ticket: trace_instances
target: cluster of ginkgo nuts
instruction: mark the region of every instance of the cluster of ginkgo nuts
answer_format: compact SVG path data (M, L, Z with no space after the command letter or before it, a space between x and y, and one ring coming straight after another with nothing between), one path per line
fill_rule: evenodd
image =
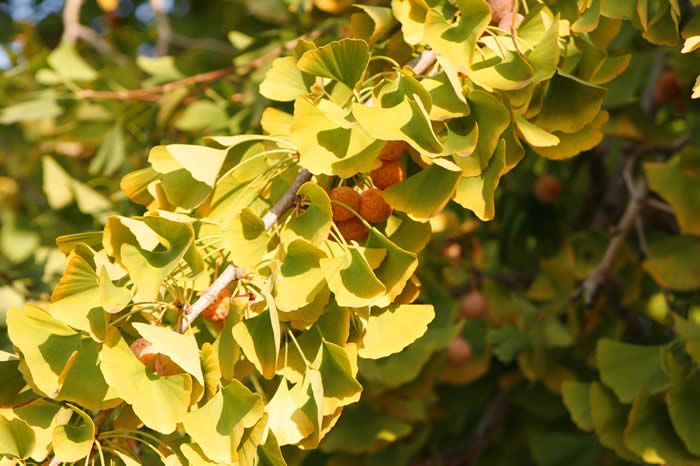
M483 318L486 314L488 310L488 304L485 297L479 291L473 291L462 300L460 311L460 317L465 319L474 320ZM453 366L462 366L472 358L472 348L468 341L464 339L460 334L449 342L447 346L447 358L449 363Z
M379 155L382 165L369 173L375 187L364 189L360 191L348 186L335 187L329 194L334 222L345 239L358 241L364 239L368 235L368 230L364 222L355 215L355 211L368 223L380 223L386 221L392 213L392 208L384 199L383 190L405 179L405 171L398 157L409 147L404 141L388 141Z
M153 372L161 376L167 376L179 374L184 372L182 368L174 362L166 355L158 353L150 341L144 338L139 338L130 345L131 350L140 362L147 366L152 366ZM212 323L219 333L222 329L229 312L231 299L231 294L228 289L224 289L219 294L216 300L201 313L202 317L206 320Z

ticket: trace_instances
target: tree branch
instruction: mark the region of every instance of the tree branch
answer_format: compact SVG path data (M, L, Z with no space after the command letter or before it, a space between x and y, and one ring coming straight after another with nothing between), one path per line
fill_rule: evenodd
M173 34L169 19L165 10L165 5L164 0L150 0L150 4L154 12L156 21L158 36L156 47L156 56L162 56L167 55L170 43L171 43Z
M240 280L246 276L246 271L240 268L230 264L218 278L203 292L195 303L185 308L178 327L178 332L183 333L198 316L206 309L217 300L220 293L233 281Z
M240 69L255 69L260 67L271 59L276 57L288 50L293 49L300 40L315 40L329 30L332 26L331 24L317 30L294 39L250 62L240 66L231 66L211 71L198 74L176 81L165 84L142 89L137 89L111 92L87 89L77 92L77 96L81 98L101 98L123 100L158 100L164 94L176 88L202 83L215 81L235 72Z
M410 61L405 65L413 70L415 74L419 75L424 73L437 59L437 52L433 50L426 50L416 57Z
M263 216L263 220L266 230L269 230L286 211L293 205L299 188L305 183L311 179L312 175L307 169L303 168L299 173L294 181L288 190L276 204Z

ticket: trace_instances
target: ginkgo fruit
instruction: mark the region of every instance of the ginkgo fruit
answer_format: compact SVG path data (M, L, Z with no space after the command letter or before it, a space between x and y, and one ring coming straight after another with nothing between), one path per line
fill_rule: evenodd
M552 204L556 202L561 194L562 190L561 182L555 177L551 175L542 175L537 180L535 186L535 196L541 203L548 204Z
M524 18L520 13L515 14L515 20L512 12L508 12L507 14L502 17L498 23L498 27L507 31L509 31L512 26L516 28L521 24Z
M513 13L513 0L487 0L492 12L491 25L498 25L505 16Z
M154 370L155 373L161 376L169 376L184 373L184 370L180 366L173 362L171 358L163 354L159 354L155 359Z
M684 87L683 83L675 72L669 70L663 72L660 76L655 87L654 98L657 104L662 105L667 105L672 104L677 106L682 111L685 103L684 94Z
M457 260L462 257L463 251L462 245L456 241L451 241L445 245L442 249L442 253L445 258L452 260Z
M402 164L397 160L389 160L383 162L381 166L376 169L371 171L371 177L373 182L376 187L382 190L402 181L405 179L405 173Z
M448 343L447 348L447 358L449 363L454 366L459 366L468 362L472 355L472 349L470 344L465 339L460 336L457 336Z
M158 354L158 353L152 345L152 343L144 338L139 338L133 342L130 346L131 350L140 362L147 366L151 364Z
M462 301L461 306L461 312L464 317L468 319L478 319L484 317L488 309L488 304L486 299L482 294L477 291L473 291L466 296Z
M354 218L348 220L336 223L337 227L344 238L348 241L359 241L363 239L367 236L369 230L363 222L357 217L352 217Z
M344 204L357 212L360 208L360 194L352 188L347 186L333 188L329 194L331 201L332 217L335 222L349 220L355 217L355 214L350 210L342 205L340 204Z
M376 188L371 188L363 191L360 195L360 206L359 213L364 219L371 223L379 223L388 219L392 212L392 208L384 199L382 191Z
M226 320L230 308L231 294L228 289L224 289L219 294L215 302L213 303L202 312L202 317L207 320L213 323L221 323Z
M396 140L394 141L388 141L384 146L381 151L379 155L379 159L384 160L395 160L399 158L405 151L409 149L409 144L403 141Z

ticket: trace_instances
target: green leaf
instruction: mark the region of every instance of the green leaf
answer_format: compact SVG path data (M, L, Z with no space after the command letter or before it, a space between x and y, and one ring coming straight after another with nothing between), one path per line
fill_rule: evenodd
M313 421L302 411L301 407L302 401L305 397L302 391L303 387L303 383L299 383L290 390L286 379L282 379L274 395L265 407L268 416L268 424L270 429L279 445L284 445L295 444L312 434L315 428Z
M700 455L700 426L699 422L700 408L700 378L697 374L691 375L681 373L679 377L675 377L668 393L667 403L669 416L675 430L678 435L683 441L688 451L696 455Z
M480 39L487 46L481 48L481 53L477 54L472 64L472 69L469 76L475 83L490 91L496 89L507 91L522 89L530 83L534 75L534 69L521 55L513 45L512 38L504 36L487 36Z
M47 62L62 79L72 81L91 81L97 78L97 73L77 52L74 46L66 42L62 42L58 47L51 52L47 58Z
M533 146L546 147L556 146L560 142L559 138L535 125L520 115L516 114L515 119L516 125L520 134L525 140L529 144Z
M83 338L80 351L65 379L56 399L63 400L76 403L90 410L105 409L115 406L121 402L114 390L107 385L99 366L99 350L96 342L88 338Z
M26 384L19 369L20 360L16 355L0 351L0 380L3 380L3 384L0 385L0 408L5 408L14 405L17 397Z
M362 340L362 347L359 352L360 358L375 359L385 357L402 350L424 334L435 315L432 305L393 305L385 309L374 310L367 321L366 332Z
M470 109L467 103L462 90L454 87L446 73L441 73L435 77L423 79L420 83L430 94L432 103L429 116L431 121L439 121L466 116L470 114Z
M695 172L680 168L679 159L665 163L645 163L644 168L648 178L650 189L656 192L670 204L677 219L683 233L688 234L700 235L700 219L697 214L700 210L700 176Z
M360 172L368 172L380 165L377 158L383 146L383 141L379 141L367 132L363 126L332 118L321 105L315 105L305 97L300 97L295 100L294 111L294 120L291 126L291 137L299 152L301 165L315 174L337 175L344 178L352 176Z
M293 218L286 223L280 235L282 243L288 245L293 241L297 239L306 240L315 246L319 246L327 239L331 229L332 215L330 198L323 188L312 182L307 182L298 189L297 195L310 199L310 204L301 215Z
M233 335L236 341L240 346L245 356L265 378L270 379L275 375L280 343L279 322L276 315L276 310L273 315L272 310L274 307L272 302L270 309L256 316L244 320L234 325L233 330Z
M100 287L97 275L92 264L79 254L77 249L70 253L64 274L58 284L54 289L51 297L50 312L57 318L75 328L89 333L94 340L102 342L106 334L108 319L102 306Z
M230 305L229 312L221 332L213 344L213 348L218 357L219 366L221 370L222 377L224 381L231 381L234 377L234 368L240 356L240 348L234 337L233 328L241 319L247 309L249 304L249 300L247 296L241 297L232 297Z
M369 62L370 55L368 45L365 41L356 39L344 39L339 41L334 41L322 47L308 51L300 57L297 66L303 72L313 75L333 79L344 84L352 90L362 77Z
M700 458L695 457L687 451L684 444L675 431L672 424L665 404L662 400L658 400L645 392L641 392L636 398L629 415L628 424L624 436L625 443L629 449L635 452L647 463L662 464L700 464Z
M627 423L629 408L620 403L613 393L602 385L596 382L591 384L590 393L590 403L594 429L601 443L605 446L614 450L618 456L629 461L633 461L637 460L637 456L627 447L623 437Z
M33 430L35 438L34 447L30 456L34 460L38 462L43 462L49 454L52 448L51 444L53 432L56 426L64 424L68 422L72 415L72 410L61 406L60 404L38 399L36 399L30 403L2 414L10 421L14 419L19 419L25 422ZM0 454L2 454L1 447Z
M104 174L102 175L109 176L115 173L126 162L125 143L121 119L119 120L107 134L99 148L97 153L90 163L89 169L90 175Z
M362 387L354 377L353 368L346 351L343 347L322 339L316 357L311 363L311 367L318 370L321 375L321 379L323 386L323 407L322 411L324 416L331 415L337 408L357 402L360 398Z
M26 304L21 308L13 308L8 312L7 319L8 333L13 344L21 351L22 359L19 367L26 379L48 396L56 396L62 386L68 372L75 361L81 346L81 335L63 323L54 319L50 314L36 306Z
M433 164L401 182L391 186L384 191L384 198L393 208L407 213L411 218L424 222L441 211L454 194L460 174L443 168Z
M592 413L591 400L590 401L591 384L575 381L567 381L562 384L562 394L563 400L570 414L572 419L581 430L590 431L594 428Z
M237 453L238 459L238 465L243 466L257 466L257 450L262 440L265 433L268 432L267 425L267 414L264 414L260 420L255 425L248 429L243 433Z
M406 74L400 73L393 81L384 81L374 88L373 106L369 106L359 103L353 103L352 109L353 115L366 131L375 138L385 140L403 140L420 152L430 154L442 154L443 148L432 127L429 114L432 108L431 95L418 81ZM385 121L392 121L392 125L387 125Z
M3 212L2 219L2 224L0 227L0 249L5 257L13 263L20 263L25 261L31 257L39 246L40 242L40 236L34 229L30 221L19 212L16 213L11 210L7 209Z
M575 133L567 133L560 131L553 131L551 134L559 140L558 144L551 146L537 146L533 143L531 143L533 150L543 157L554 160L560 160L572 157L595 147L602 141L603 137L602 127L608 122L609 114L607 111L602 111L595 116L593 121Z
M180 130L197 133L206 130L210 131L228 127L228 115L225 109L213 101L205 100L197 100L186 107L182 115L176 122L175 127Z
M156 79L149 79L149 85L154 85L165 82L178 80L184 78L185 76L176 66L174 56L168 56L150 57L145 55L137 56L136 63L139 68Z
M549 132L556 131L571 133L579 131L594 120L600 110L603 99L606 94L606 89L583 81L575 77L559 71L552 79L545 95L542 109L532 122L539 127Z
M291 134L291 126L293 122L293 115L275 108L273 107L268 107L263 112L260 123L265 134L274 135L283 135L287 136Z
M320 259L327 256L322 250L303 239L295 239L287 245L287 253L278 270L274 289L276 302L280 311L290 311L299 309L313 302L317 295L326 287L324 274L320 264Z
M264 444L258 446L257 455L258 466L288 466L283 456L278 442L275 435L273 433L269 433Z
M416 255L412 252L404 250L387 238L375 228L371 228L365 247L368 248L374 248L386 251L386 255L378 266L374 269L374 273L386 288L386 298L375 305L384 307L389 305L403 290L407 282L415 271L418 265L418 260Z
M279 58L272 61L272 65L266 74L265 78L260 85L260 93L269 99L279 101L293 101L298 97L309 93L315 80L314 76L307 73L302 72L297 65L297 60L292 56Z
M483 221L492 220L495 216L495 207L494 198L500 179L504 172L506 163L505 156L505 141L501 140L485 171L478 176L464 177L460 177L455 195L454 200L464 207L472 210L477 217Z
M246 270L253 270L260 259L267 251L267 246L270 239L266 232L264 223L250 208L245 208L227 222L224 231L224 241L223 245L230 253L232 262Z
M391 8L377 6L363 5L353 5L363 11L359 13L353 13L351 16L351 30L354 37L367 41L371 45L375 43L386 35L395 26L397 22L392 13Z
M208 457L212 460L228 464L236 462L238 458L236 452L245 428L250 428L262 417L264 410L263 402L259 395L253 393L237 380L233 380L231 384L221 390L208 402L202 407L186 415L183 421L186 431Z
M325 438L320 449L325 452L344 452L358 454L374 450L408 435L411 431L411 426L394 418L376 411L369 407L367 403L358 403L345 409L343 415L335 426Z
M199 206L213 190L217 177L226 157L226 151L203 146L179 144L172 144L165 146L157 146L151 149L148 159L154 170L162 175L163 188L170 203L187 209L193 209Z
M203 386L204 380L201 368L198 346L193 334L181 334L167 328L135 322L132 325L140 335L152 344L154 350L158 353L166 355L181 368L195 379Z
M655 241L649 245L649 254L647 260L643 264L643 268L664 288L681 291L690 291L700 287L700 238L690 235L669 237Z
M162 377L155 374L137 359L124 339L116 328L111 328L104 343L101 353L101 369L108 384L119 396L132 406L135 414L147 427L164 434L171 434L176 428L176 424L183 421L189 405L192 388L192 380L188 374L180 374Z
M20 419L16 419L8 420L4 415L0 414L0 455L24 459L28 458L31 454L35 444L35 436L33 431L27 423Z
M338 255L320 259L320 264L328 282L328 286L334 294L336 302L341 306L357 308L372 305L377 302L387 290L372 270L366 259L355 245L342 250Z
M538 466L557 466L561 465L582 466L593 466L599 464L602 452L599 444L595 436L578 433L574 434L559 432L553 432L543 433L535 432L530 437L530 447L533 458Z
M0 115L0 124L8 125L22 121L30 121L54 118L63 113L63 108L57 104L56 96L52 94L47 94L35 99L22 102L12 105L4 107Z
M93 422L89 415L85 413L81 410L71 406L71 408L79 417L81 421L81 425L69 424L58 425L53 432L52 441L55 457L62 462L75 462L90 455L94 443L96 430Z
M459 8L460 14L454 21L452 17L447 18L434 8L427 11L424 24L425 42L447 60L452 63L459 72L466 74L470 73L477 41L483 34L491 19L491 13L488 3L483 0L457 0L455 5Z
M487 341L494 346L494 353L503 363L509 363L513 361L518 354L532 345L532 340L530 336L521 329L512 324L507 324L502 327L497 329L491 329L487 335Z
M624 403L631 403L642 390L651 393L656 393L668 387L670 381L667 374L663 370L661 363L661 358L663 347L659 346L644 346L628 344L605 338L600 340L597 345L597 360L602 382L612 389L620 400Z
M134 301L154 301L159 295L162 282L185 255L194 240L194 233L192 225L154 216L128 218L115 216L110 218L105 229L103 243L108 254L116 259L128 272L137 289Z

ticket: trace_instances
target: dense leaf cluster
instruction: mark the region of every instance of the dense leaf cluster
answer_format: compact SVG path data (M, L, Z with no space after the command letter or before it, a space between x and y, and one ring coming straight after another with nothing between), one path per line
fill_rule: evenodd
M74 204L104 227L99 231L58 236L57 245L67 264L47 303L29 303L9 309L6 320L13 353L0 353L0 454L8 461L67 462L112 459L125 463L280 465L287 464L409 464L427 456L424 447L449 450L452 434L474 419L474 409L498 387L498 399L531 416L501 428L516 446L525 441L535 464L546 466L568 461L595 465L600 460L679 464L700 464L697 418L700 262L698 142L686 136L698 122L677 120L667 104L688 105L654 87L656 102L633 114L630 106L645 89L633 67L647 69L632 49L677 44L682 11L676 0L513 2L477 0L393 0L390 6L358 5L342 38L321 45L303 38L285 45L260 77L260 94L274 103L260 114L261 135L224 135L227 108L216 99L187 102L175 126L185 132L214 131L194 145L179 141L149 149L146 165L121 177L120 189L142 214L119 216L112 202L49 156L42 157L45 195L55 210ZM528 186L545 165L596 150L606 136L631 196L619 226L623 242L652 189L677 218L677 234L662 225L646 245L642 223L643 263L629 247L599 231L578 228L573 214L554 208L559 196L577 196L581 189L544 178L531 195L502 196L503 222L497 221L497 188L512 178ZM47 90L2 110L0 124L57 119L63 113L56 87L96 81L98 74L69 43L63 43L48 55L35 77ZM125 157L124 116L112 121L89 170L109 176L121 169ZM363 195L370 190L390 208L374 219L362 204L356 209L329 194L341 185ZM185 78L168 57L141 60L139 66L154 77L153 85ZM159 95L156 124L165 127L175 108L187 101L183 86ZM683 27L685 54L697 48L697 14ZM485 436L480 430L474 444L449 453L480 456ZM384 184L378 170L399 163L400 176ZM3 222L3 237L19 236L13 212ZM498 279L499 272L535 269L526 279ZM483 457L497 465L519 460L502 451ZM459 310L453 299L469 290L449 289L467 281L472 292ZM643 160L641 182L631 178L639 159L651 153L662 157ZM82 103L78 111L99 119L100 105ZM364 234L352 238L343 224L356 221ZM342 12L342 4L319 2L323 11ZM130 91L147 102L151 91ZM599 289L611 273L618 282Z

